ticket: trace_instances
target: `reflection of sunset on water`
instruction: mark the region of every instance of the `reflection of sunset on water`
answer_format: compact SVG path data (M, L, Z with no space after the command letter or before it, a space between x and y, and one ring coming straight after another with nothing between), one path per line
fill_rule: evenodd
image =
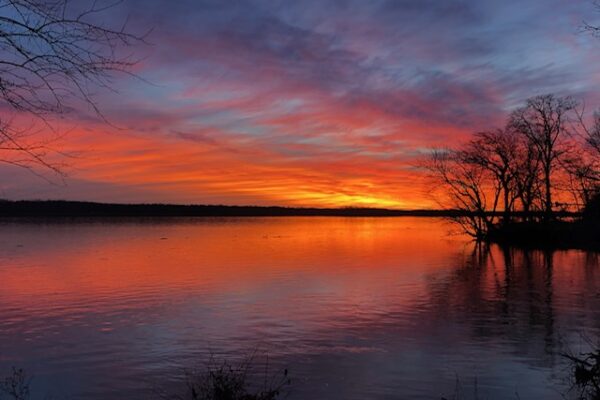
M18 269L0 269L0 278L3 283L2 297L45 305L44 295L65 295L68 301L110 293L116 294L153 288L160 295L160 289L209 292L237 291L242 286L291 274L313 274L334 277L349 271L366 274L372 269L385 270L395 269L394 259L401 257L403 270L417 272L421 270L419 261L423 254L430 254L440 265L458 238L433 240L430 235L435 230L437 238L447 230L446 225L426 221L429 230L415 230L411 225L412 218L375 219L365 218L266 218L181 220L178 224L157 223L112 225L90 224L39 227L35 225L25 226L6 239L11 244L28 241L27 235L39 235L34 253L30 245L11 249ZM41 247L44 254L43 261L37 254ZM96 235L99 228L105 235ZM313 230L316 223L320 230Z
M74 224L8 224L0 237L2 257L0 303L1 366L16 363L31 368L42 383L66 374L79 376L84 385L66 384L65 393L89 392L92 397L106 395L117 386L120 393L133 393L147 387L137 379L129 380L128 375L169 382L159 377L175 366L184 367L212 352L237 357L259 347L270 352L274 363L290 367L298 375L297 396L315 392L329 398L335 393L353 399L351 378L359 388L380 380L382 393L425 394L423 377L433 373L444 391L451 392L457 372L466 379L478 378L482 392L498 396L511 392L513 383L520 385L520 395L551 396L544 386L526 387L527 378L543 381L563 367L555 354L564 339L577 345L580 331L599 332L599 302L595 288L600 284L596 257L581 251L543 252L493 248L474 252L474 245L463 236L447 235L450 226L437 219L423 218L219 218L78 223ZM378 368L380 378L373 377L362 368ZM344 371L332 375L332 362ZM433 361L441 357L446 361L440 365Z

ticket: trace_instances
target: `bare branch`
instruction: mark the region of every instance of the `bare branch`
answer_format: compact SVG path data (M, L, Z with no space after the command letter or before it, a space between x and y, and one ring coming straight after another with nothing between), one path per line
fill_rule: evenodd
M94 99L94 88L112 89L111 83L115 75L120 73L129 75L137 60L128 55L121 55L119 50L144 42L146 35L136 35L127 30L127 20L120 26L115 28L98 23L106 11L118 5L121 1L94 1L85 6L80 2L72 4L65 0L0 0L0 105L4 104L18 113L24 113L41 120L49 127L48 117L63 114L70 110L72 104L87 104L102 120L107 121ZM23 158L3 157L3 161L30 169L41 167L61 175L57 164L46 161L51 150L23 140L23 133L9 126L5 119L1 124L0 134L1 152L20 152Z

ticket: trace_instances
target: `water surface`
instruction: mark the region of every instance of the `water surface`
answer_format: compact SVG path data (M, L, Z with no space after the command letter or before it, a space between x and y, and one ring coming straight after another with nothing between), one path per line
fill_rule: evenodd
M23 367L33 376L33 394L73 398L148 398L154 389L177 390L183 369L199 366L211 356L235 361L255 352L268 353L271 370L287 367L293 380L289 399L434 399L452 395L458 385L468 399L476 386L480 396L489 399L522 398L560 399L566 387L567 368L558 353L567 348L577 351L587 346L582 334L592 338L600 333L600 274L596 255L579 251L541 252L497 248L478 250L462 235L448 235L450 227L441 220L425 218L361 218L303 217L295 218L214 218L36 223L0 223L0 372L7 373L12 365Z

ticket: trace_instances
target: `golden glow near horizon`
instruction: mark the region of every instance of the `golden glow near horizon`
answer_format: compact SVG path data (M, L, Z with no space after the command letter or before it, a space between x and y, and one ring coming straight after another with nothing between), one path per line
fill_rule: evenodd
M371 207L405 209L431 207L431 202L419 189L419 177L403 168L403 164L385 160L371 160L368 156L354 155L334 160L326 158L307 161L291 159L247 141L237 145L236 151L227 151L205 143L190 143L167 136L140 134L130 132L106 133L100 125L96 128L71 132L65 145L65 152L78 154L68 171L73 178L64 186L51 185L50 198L127 202L152 202L245 205L275 205L305 207ZM38 184L35 177L23 173L18 181L23 184ZM102 189L93 192L86 189L91 185ZM14 193L19 194L18 184Z

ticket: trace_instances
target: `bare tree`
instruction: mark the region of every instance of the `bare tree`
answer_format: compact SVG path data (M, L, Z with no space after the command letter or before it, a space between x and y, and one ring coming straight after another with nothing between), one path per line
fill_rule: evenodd
M529 221L532 212L541 210L542 195L541 184L540 158L536 146L527 140L520 140L517 137L518 149L518 154L516 158L515 177L515 184L517 193L525 219Z
M591 129L586 129L586 135L585 139L587 143L595 154L596 157L600 158L600 111L594 112L593 120L593 124Z
M500 188L500 196L503 207L503 223L509 223L514 212L519 205L525 219L529 218L534 208L541 209L537 204L541 200L540 179L540 159L538 150L530 141L518 132L509 124L506 128L476 133L461 151L464 155L463 159L467 162L477 164L488 171L495 182L492 186Z
M64 176L64 163L50 160L48 154L59 152L52 146L59 136L54 135L49 138L41 132L39 128L31 125L23 126L16 126L9 121L4 121L0 120L0 152L2 155L0 162L25 169L37 176L43 179L50 181L46 176L37 171L40 167L55 174L60 177Z
M583 123L582 115L580 115L580 120L587 135L585 139L594 156L592 163L593 166L591 172L593 184L591 192L592 192L586 199L585 207L587 208L593 205L596 209L596 215L598 212L600 201L600 119L600 111L597 111L594 115L592 128L588 130ZM594 25L584 22L583 29L597 37L600 37L600 28L598 25ZM594 4L597 10L600 11L600 2L595 0ZM589 183L590 179L585 179L585 183ZM589 173L590 171L585 171Z
M561 162L568 177L568 181L569 189L576 203L578 209L583 209L590 201L597 192L600 184L600 172L597 161L592 159L587 159L583 154L571 154L563 159Z
M487 170L495 181L494 187L499 187L501 192L501 197L503 201L503 222L508 222L513 211L515 202L518 197L518 192L516 183L517 173L518 142L517 138L511 130L507 129L496 130L476 133L461 152L463 160L468 163L478 165Z
M550 94L535 97L528 99L525 106L516 110L511 114L509 123L511 127L521 134L534 146L538 153L541 166L543 182L542 186L544 199L543 208L547 218L551 217L553 210L553 204L552 195L554 188L553 176L560 157L565 153L564 141L569 134L570 116L577 106L577 102L569 97L558 97Z
M600 200L600 152L598 148L600 133L600 114L595 115L594 124L589 130L584 123L582 110L573 99L547 95L528 99L525 106L512 112L505 128L475 133L472 139L453 149L445 150L436 150L430 153L424 165L437 189L442 192L443 197L436 197L442 208L459 211L455 219L465 231L478 239L509 236L517 232L526 232L532 221L539 219L549 220L555 216L553 208L553 193L559 198L570 192L574 197L578 209L588 215L598 215ZM577 122L584 128L585 134L580 133ZM502 206L502 214L497 211Z
M585 209L592 199L600 193L600 112L596 111L593 115L591 125L586 120L584 106L577 110L578 123L575 128L578 132L578 138L582 143L562 161L564 165L565 169L568 173L571 186L571 191L578 202L579 207Z
M441 200L446 207L459 213L454 219L463 229L468 234L479 239L483 238L493 224L494 214L498 204L501 187L491 180L489 171L479 163L472 162L464 151L444 150L434 150L424 164L434 182L443 192L444 199Z
M121 50L144 40L144 35L136 35L126 31L126 24L116 27L106 26L98 22L110 8L114 7L118 2L105 3L101 1L71 2L67 0L0 0L0 109L11 110L17 115L25 114L39 119L51 130L48 117L62 114L78 103L88 104L99 117L103 118L93 96L95 88L111 89L111 80L115 73L131 73L131 68L136 62L130 55L122 54ZM13 126L13 122L4 118L0 123L1 161L33 170L37 167L48 168L56 172L60 171L59 166L50 162L47 158L50 149L48 144L30 140L32 136Z

